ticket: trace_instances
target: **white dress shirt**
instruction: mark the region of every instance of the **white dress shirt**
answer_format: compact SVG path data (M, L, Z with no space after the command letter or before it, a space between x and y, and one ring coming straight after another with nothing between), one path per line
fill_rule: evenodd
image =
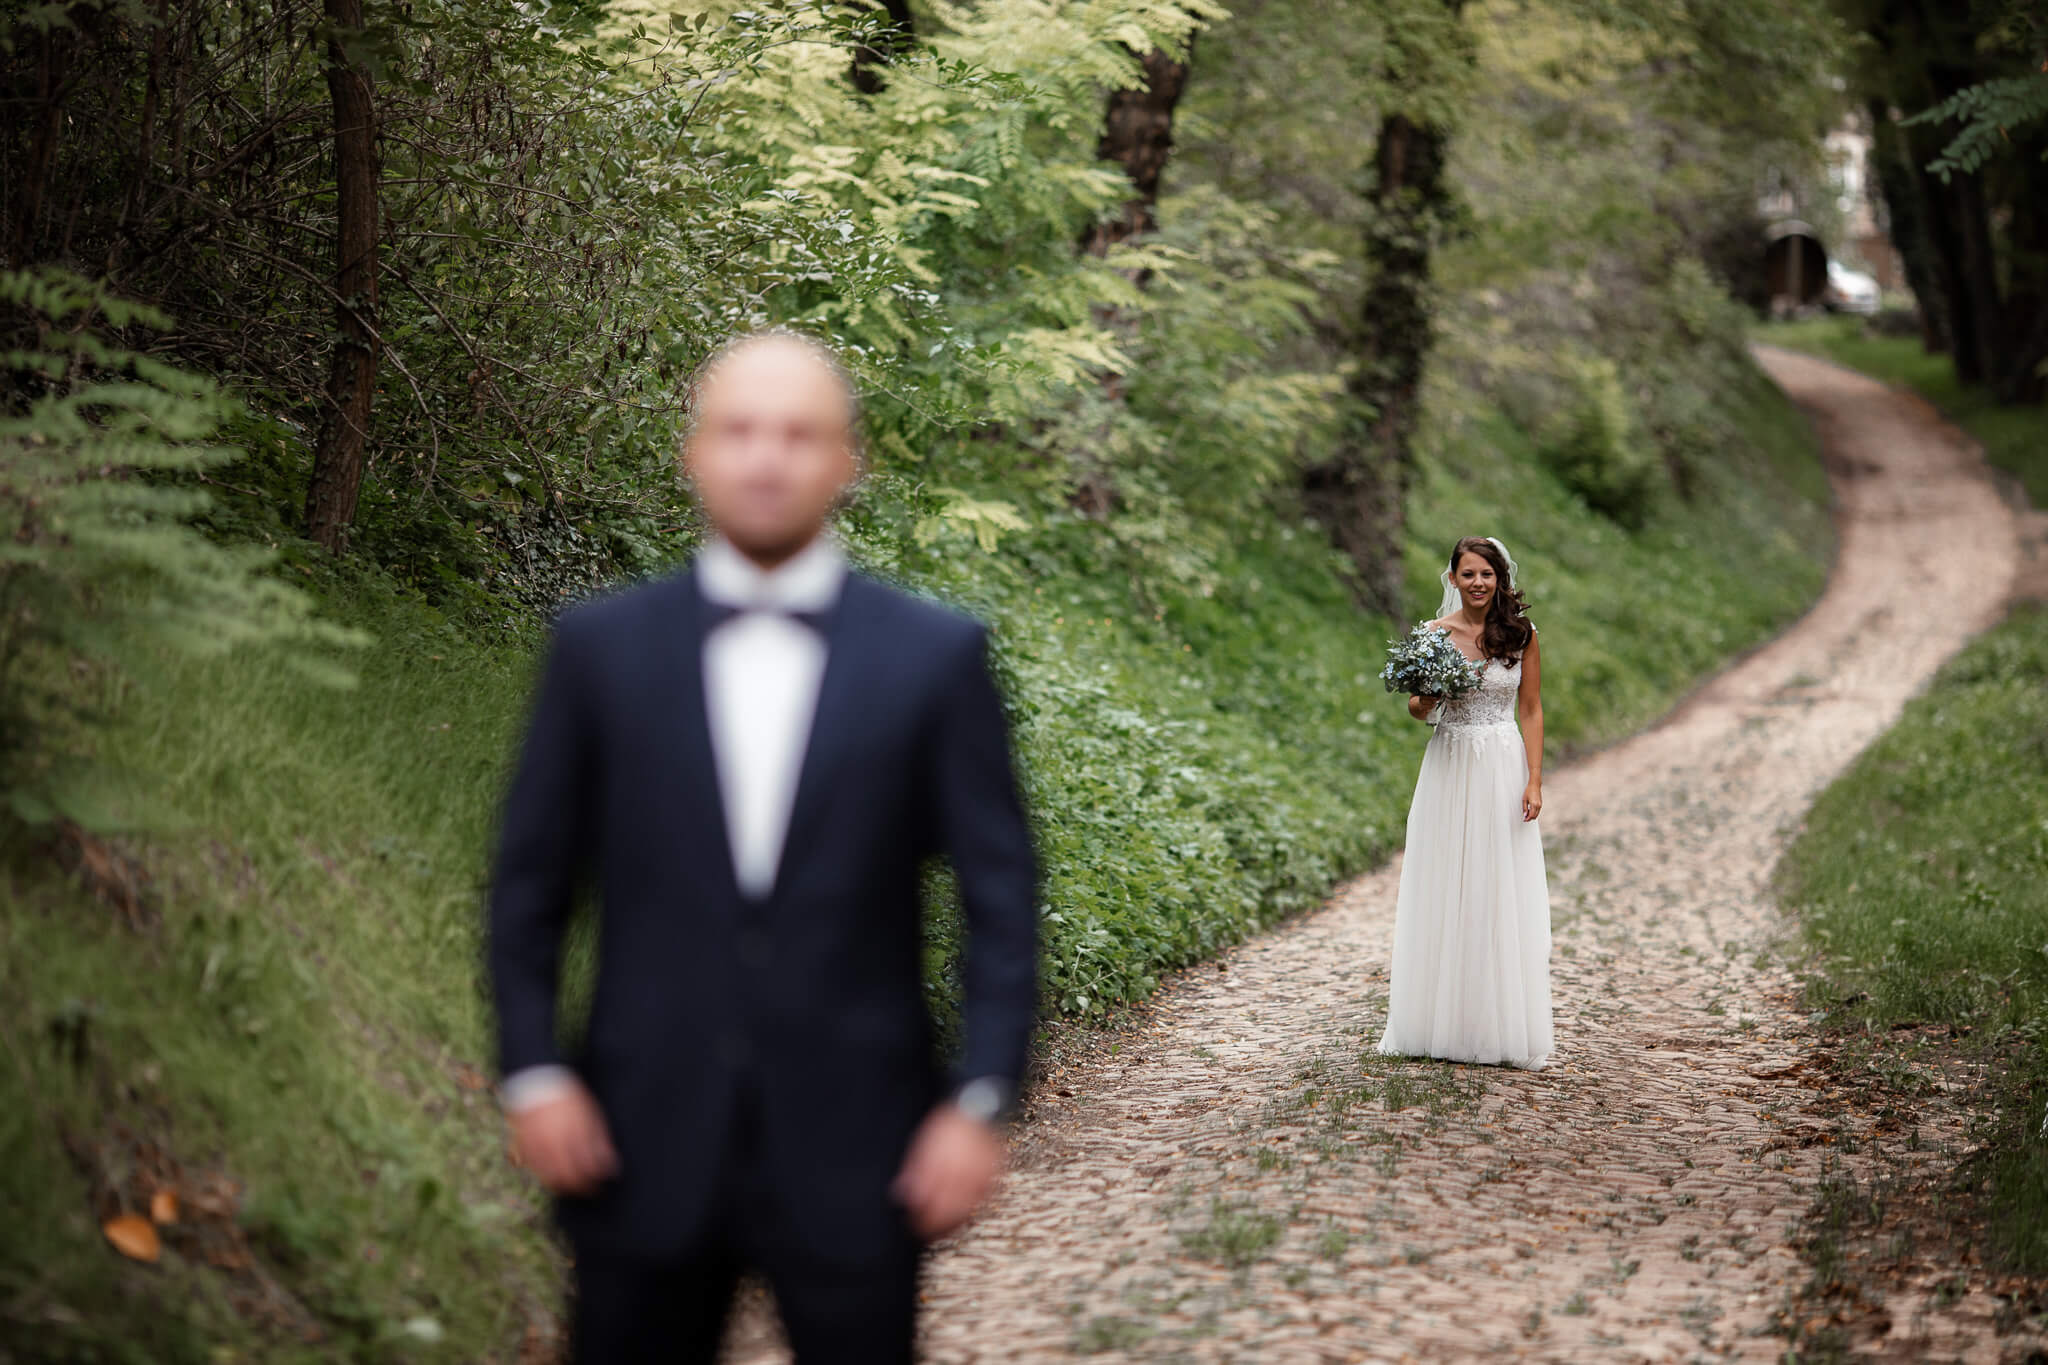
M831 539L822 537L774 570L762 570L722 539L713 541L696 563L699 585L708 601L744 610L709 632L703 646L705 707L736 881L744 894L763 899L773 890L811 729L826 660L826 642L817 629L778 613L823 611L835 604L847 574L844 555Z
M818 629L780 613L826 611L836 602L848 571L844 553L832 538L823 535L775 569L762 569L722 538L711 541L695 563L698 586L708 601L743 610L708 632L702 650L704 704L735 878L743 894L763 899L772 891L783 851L827 657L826 643ZM507 1110L525 1109L554 1097L572 1073L557 1064L526 1068L506 1078L500 1094Z

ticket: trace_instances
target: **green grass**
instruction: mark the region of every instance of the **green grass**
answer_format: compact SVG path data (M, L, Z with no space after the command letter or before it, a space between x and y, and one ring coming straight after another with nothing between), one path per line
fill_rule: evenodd
M1241 1270L1266 1257L1281 1239L1284 1230L1281 1221L1272 1215L1261 1213L1241 1202L1229 1202L1219 1197L1212 1200L1208 1221L1201 1226L1183 1233L1180 1239L1182 1249L1189 1255L1199 1259L1215 1261L1233 1269Z
M1782 867L1789 904L1801 912L1818 964L1812 992L1841 1025L1877 1033L1912 1023L1949 1024L1987 1061L1985 1091L1975 1098L1991 1112L1987 1153L1961 1173L1985 1195L1997 1257L2036 1274L2048 1268L2048 881L2048 612L2026 607L1952 661L1890 733L1824 795ZM2048 410L1996 405L1982 390L1960 386L1946 356L1927 354L1916 339L1873 336L1854 318L1828 318L1761 328L1761 340L1816 353L1922 395L1983 444L1989 462L2017 476L2036 505L2048 505Z
M2048 417L2040 407L1999 405L1983 388L1960 385L1948 356L1928 353L1917 339L1867 335L1862 319L1837 316L1759 327L1757 336L1768 343L1815 353L1899 387L1918 393L1983 444L1988 462L2018 477L2035 506L2048 506Z
M1135 1318L1101 1314L1091 1318L1074 1332L1070 1347L1075 1353L1085 1355L1136 1349L1156 1334L1157 1329L1154 1324Z
M1986 1153L1962 1172L1985 1194L1997 1258L2027 1272L2048 1271L2048 608L2025 607L1954 659L1893 729L1820 799L1781 869L1790 905L1799 911L1818 960L1812 994L1840 1025L1877 1034L1908 1024L1949 1024L1985 1062L1983 1092L1973 1098L1990 1112Z
M332 615L375 636L355 690L330 692L260 655L166 664L146 685L105 686L115 718L98 742L143 778L138 794L179 819L128 845L152 875L160 922L135 930L37 851L16 843L0 866L0 1336L18 1361L513 1360L528 1326L557 1311L560 1267L530 1187L507 1166L490 1094L469 1088L488 1067L490 1028L478 971L480 900L500 780L526 706L537 627L448 616L368 569L327 570L297 552ZM890 568L993 619L1046 869L1048 1007L1084 1019L1145 995L1162 975L1303 907L1395 847L1424 734L1376 680L1391 623L1356 611L1321 535L1266 506L1217 513L1215 571L1201 588L1137 594L1095 526L1067 518L1007 537L995 555L949 546ZM1787 623L1817 594L1831 551L1823 486L1803 420L1756 379L1727 399L1741 431L1689 506L1667 500L1642 532L1625 535L1562 490L1515 427L1485 412L1427 454L1414 505L1411 586L1418 616L1434 606L1436 558L1457 534L1499 533L1522 559L1545 640L1551 747L1558 752L1620 736L1657 715L1704 674ZM122 1262L100 1239L96 1201L146 1198L150 1179L136 1162L231 1178L243 1192L234 1221L187 1220L155 1267ZM950 995L951 927L938 916L931 953L933 995ZM207 1268L224 1247L249 1255L255 1270Z
M525 705L527 650L479 644L418 604L343 587L328 594L336 614L374 626L380 638L355 691L324 691L262 656L180 669L129 700L115 742L181 814L183 829L156 837L147 853L162 923L138 933L23 848L0 871L0 1012L12 1098L0 1104L0 1332L23 1359L174 1361L474 1358L518 1340L527 1319L555 1309L553 1252L535 1231L538 1202L504 1162L490 1094L467 1088L486 1065L488 1035L477 976L477 893L504 748ZM203 1273L201 1254L235 1233L189 1222L156 1267L124 1264L105 1249L90 1211L95 1179L64 1151L103 1144L108 1175L152 1147L196 1178L221 1169L242 1187L240 1232L260 1269L290 1288L278 1307L250 1275ZM87 1020L76 1063L47 1045L53 1019ZM214 1343L240 1340L252 1317L282 1324L248 1357ZM11 1083L26 1072L29 1105Z

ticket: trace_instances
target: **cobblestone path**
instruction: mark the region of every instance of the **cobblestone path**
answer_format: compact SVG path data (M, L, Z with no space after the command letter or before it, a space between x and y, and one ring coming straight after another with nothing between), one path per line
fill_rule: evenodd
M1343 886L1327 907L1189 974L1162 997L1154 1026L1035 1102L1010 1179L994 1207L933 1259L926 1298L926 1356L944 1362L1067 1358L1231 1361L1776 1360L1785 1347L1769 1323L1807 1273L1789 1242L1831 1149L1808 1112L1806 1023L1773 943L1787 929L1767 890L1771 868L1812 797L1884 728L1945 658L1997 618L2016 559L2014 520L1964 442L1919 402L1826 363L1766 349L1761 360L1818 424L1839 499L1840 557L1822 602L1783 636L1718 678L1655 729L1550 776L1544 822L1554 900L1555 1066L1539 1073L1379 1058L1398 863ZM1923 1320L1899 1311L1897 1332L1924 1334L1898 1358L1999 1359L1997 1346L1967 1339L1986 1313Z

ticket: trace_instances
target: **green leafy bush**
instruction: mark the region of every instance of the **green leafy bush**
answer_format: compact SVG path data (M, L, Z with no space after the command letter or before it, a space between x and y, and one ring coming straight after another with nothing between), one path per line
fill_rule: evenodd
M1631 402L1623 387L1619 366L1604 356L1566 352L1555 376L1561 395L1557 409L1537 419L1541 462L1594 511L1630 529L1641 529L1662 482L1661 472L1637 435Z
M209 442L237 407L210 382L108 342L101 330L167 326L160 313L110 297L74 275L45 270L0 273L0 307L32 318L41 345L0 354L8 389L0 414L0 795L15 818L36 824L60 818L90 827L107 827L120 818L105 799L107 759L82 722L102 709L128 680L150 678L163 651L207 657L247 646L279 647L296 667L333 685L350 680L334 661L335 648L363 643L363 637L315 619L311 596L264 573L274 555L253 545L218 545L189 526L209 502L198 482L235 461L239 452Z

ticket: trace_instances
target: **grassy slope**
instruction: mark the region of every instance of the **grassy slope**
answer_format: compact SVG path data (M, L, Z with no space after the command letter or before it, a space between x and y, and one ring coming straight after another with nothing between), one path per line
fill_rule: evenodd
M1831 1010L1838 1025L1881 1037L1897 1026L1944 1024L1965 1028L1987 1063L1990 1155L1967 1173L1990 1192L1995 1240L2007 1260L2034 1272L2048 1271L2048 1143L2042 1132L2048 1090L2048 779L2048 608L2024 608L1951 662L1894 728L1819 800L1780 874L1817 953L1816 1003Z
M1781 869L1789 904L1800 912L1818 960L1814 996L1846 1030L1882 1037L1896 1025L1928 1022L1964 1028L1988 1065L1989 1155L1964 1173L1988 1192L1994 1240L2007 1261L2035 1273L2048 1272L2048 975L2048 700L2048 609L2024 608L1952 662L1888 735L1822 797ZM1831 319L1765 329L1766 339L1819 352L1924 395L1985 444L1990 459L2019 476L2037 503L2048 502L2048 412L1998 407L1956 384L1945 358L1928 356L1911 340L1865 338L1853 320Z
M325 694L263 660L188 667L125 702L116 743L188 824L148 848L164 922L139 935L40 860L0 866L0 1030L34 1107L0 1103L0 1327L27 1357L75 1359L510 1359L526 1322L550 1306L554 1272L532 1197L504 1165L488 1096L473 1089L489 1036L476 970L479 891L499 775L524 707L532 640L487 643L373 579L337 578L322 585L334 611L379 637L357 691ZM1017 700L1020 743L1049 867L1048 996L1054 1007L1086 1014L1319 895L1396 844L1422 735L1375 679L1390 624L1355 613L1315 532L1250 517L1212 591L1135 611L1125 582L1098 571L1078 526L1014 536L995 558L962 558L932 586L993 616ZM1501 533L1524 563L1545 641L1551 739L1558 748L1610 739L1651 719L1706 672L1789 621L1817 592L1830 551L1823 481L1798 415L1760 379L1734 402L1752 439L1709 476L1703 500L1625 536L1565 495L1510 425L1481 419L1428 464L1417 500L1411 586L1419 609L1433 604L1438 548L1465 531ZM60 1131L132 1156L139 1137L195 1171L223 1168L246 1189L241 1235L286 1296L257 1291L250 1277L196 1272L193 1259L237 1234L202 1222L175 1237L163 1267L126 1266L105 1250L87 1210L119 1168L89 1178L54 1137ZM320 1329L311 1345L274 1332L241 1357L214 1343L249 1340L251 1317ZM47 1043L53 1020L88 1019L83 1063L64 1060Z
M335 613L378 631L357 691L325 692L264 658L185 669L130 706L116 743L163 780L159 795L189 823L151 852L164 921L153 934L126 932L108 909L25 861L6 868L0 931L0 989L10 1050L32 1069L36 1110L0 1105L1 1296L53 1301L84 1317L86 1330L58 1336L138 1347L105 1359L212 1361L209 1342L240 1336L228 1298L267 1298L237 1277L193 1273L190 1263L228 1234L201 1225L154 1270L116 1266L98 1240L79 1173L53 1139L53 1126L97 1140L125 1124L192 1173L224 1167L247 1191L242 1221L252 1250L299 1302L276 1310L283 1323L318 1322L326 1340L302 1351L307 1358L407 1358L397 1327L430 1316L464 1347L445 1358L475 1359L479 1343L517 1341L522 1302L544 1306L552 1272L541 1240L516 1231L537 1209L498 1156L488 1095L464 1087L460 1061L481 1062L487 1043L474 963L481 856L505 745L523 707L528 651L478 644L418 605L358 584L332 584L325 595ZM42 1045L47 1020L81 1005L90 1012L87 1064L74 1069ZM162 1276L181 1312L166 1318L133 1291ZM298 1359L300 1347L276 1336L248 1359Z

